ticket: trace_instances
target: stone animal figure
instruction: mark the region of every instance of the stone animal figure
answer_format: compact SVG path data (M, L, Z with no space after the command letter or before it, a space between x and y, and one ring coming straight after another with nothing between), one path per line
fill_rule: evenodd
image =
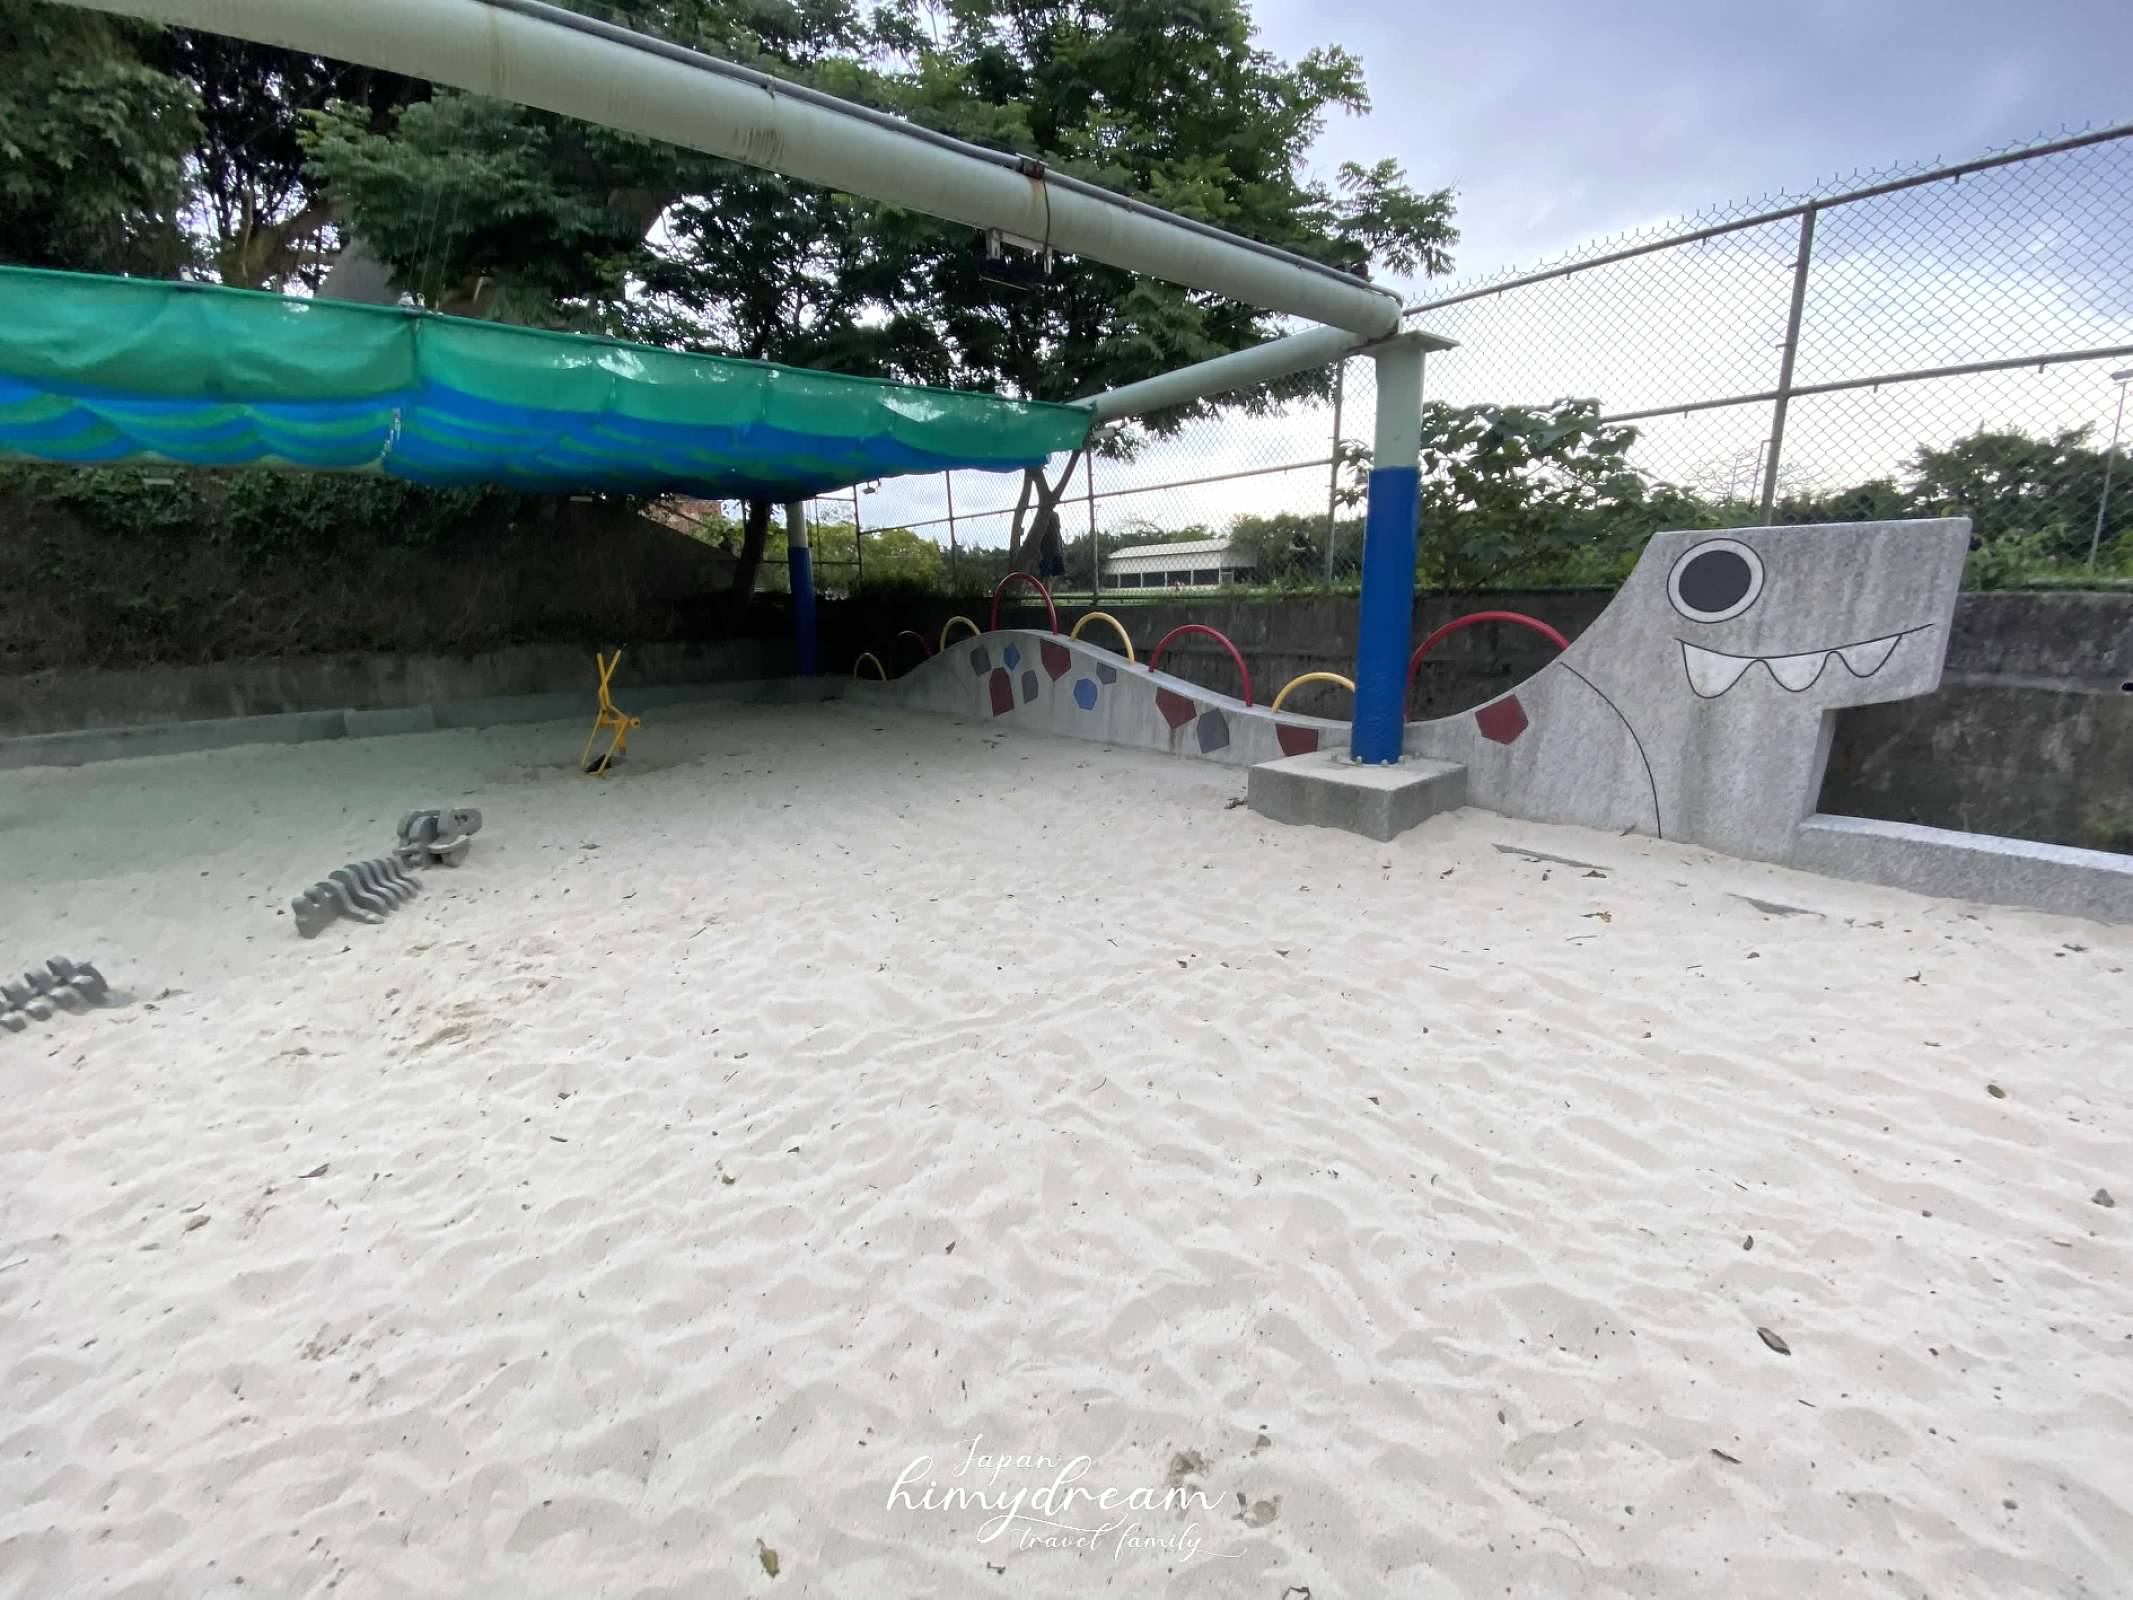
M382 921L385 914L415 897L419 885L394 858L380 858L345 866L294 898L291 905L298 933L305 938L313 938L337 917L373 924Z
M1939 686L1969 535L1967 518L1658 533L1608 608L1555 661L1508 693L1471 712L1408 727L1407 753L1463 763L1472 803L1524 818L1646 833L1765 860L1788 860L1799 823L1816 808L1837 709L1927 694Z
M415 811L403 817L398 827L399 847L395 854L404 863L411 866L460 865L471 848L471 836L482 827L482 813L475 808Z
M64 957L50 958L44 971L26 970L20 983L0 981L0 1028L21 1033L32 1020L42 1021L52 1017L55 1007L80 1010L103 1003L109 996L109 985L92 963L76 963Z
M412 899L420 887L409 868L461 865L471 848L472 836L483 824L478 809L423 809L403 816L397 830L399 844L388 857L349 864L295 897L291 905L299 935L312 939L338 917L375 924L392 910Z

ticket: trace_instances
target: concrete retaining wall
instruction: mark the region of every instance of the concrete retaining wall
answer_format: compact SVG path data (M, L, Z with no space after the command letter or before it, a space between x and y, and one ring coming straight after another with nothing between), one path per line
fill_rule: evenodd
M145 726L182 721L383 711L557 694L590 704L597 682L590 649L551 644L519 646L476 655L345 654L126 670L50 672L0 680L0 738ZM619 700L632 688L712 684L781 677L794 670L791 644L772 640L738 639L703 643L657 643L626 648L613 685Z

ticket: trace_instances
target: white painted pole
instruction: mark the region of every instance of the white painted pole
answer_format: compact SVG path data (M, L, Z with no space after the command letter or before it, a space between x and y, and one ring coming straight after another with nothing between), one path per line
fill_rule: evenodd
M1075 401L1092 409L1097 425L1276 380L1328 364L1365 350L1378 341L1333 327L1320 326ZM1418 332L1400 336L1422 352L1454 348L1457 341Z
M179 25L389 70L624 130L1122 268L1375 338L1399 327L1399 298L1337 270L1049 171L1034 159L993 152L694 51L532 0L67 0L84 8Z

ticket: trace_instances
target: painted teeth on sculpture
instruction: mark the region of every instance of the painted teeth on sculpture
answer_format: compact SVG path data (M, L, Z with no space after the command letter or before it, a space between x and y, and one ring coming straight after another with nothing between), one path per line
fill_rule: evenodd
M1762 664L1776 683L1789 692L1802 693L1818 682L1835 656L1855 678L1870 678L1884 666L1903 636L1899 633L1840 647L1790 655L1747 656L1722 653L1680 641L1685 671L1692 690L1701 698L1714 699L1730 690L1754 666Z
M1853 676L1863 678L1870 677L1886 663L1902 636L1898 634L1879 639L1842 647L1836 653Z
M30 1020L49 1020L56 1008L83 1011L102 1004L109 996L109 985L92 963L76 963L64 957L50 958L44 970L26 970L20 983L0 982L0 1027L12 1032L23 1032Z

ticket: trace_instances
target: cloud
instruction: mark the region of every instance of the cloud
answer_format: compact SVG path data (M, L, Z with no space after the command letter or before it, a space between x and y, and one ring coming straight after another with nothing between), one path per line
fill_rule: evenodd
M1718 209L1740 215L1759 195L1797 194L1857 172L1958 160L2063 128L2133 122L2133 6L2077 0L2011 5L2002 0L1626 0L1605 6L1534 0L1521 7L1385 6L1381 0L1258 0L1263 45L1288 59L1337 40L1365 61L1375 109L1327 127L1315 164L1396 156L1417 185L1456 187L1463 233L1456 279L1533 264L1611 234ZM1799 361L1799 383L2133 341L2133 140L2080 156L2016 167L1823 215ZM1597 396L1610 414L1775 387L1788 304L1797 224L1786 223L1463 306L1427 322L1467 347L1431 361L1431 393L1459 403ZM1919 443L1941 444L1975 427L2107 427L2117 359L1799 399L1788 418L1785 480L1806 488L1896 471ZM1171 490L1141 486L1327 456L1332 422L1327 407L1298 407L1276 417L1219 419L1158 445L1130 467L1098 466L1100 524L1225 527L1235 515L1285 510L1324 514L1323 466ZM1773 420L1767 404L1648 419L1634 459L1651 471L1709 488L1751 490ZM867 502L870 522L942 515L939 479L887 484ZM1013 504L1015 478L957 475L958 514ZM1368 363L1357 361L1346 438L1368 438ZM965 543L1003 544L1009 519L1003 513L962 524ZM1077 530L1086 507L1062 507Z
M1461 277L1535 259L1594 236L1774 190L1798 190L1857 168L1946 159L2075 125L2133 120L2125 63L2133 57L2133 9L2116 0L2048 0L2018 7L1999 0L1625 0L1606 5L1537 0L1518 6L1382 5L1381 0L1258 0L1263 44L1287 59L1335 40L1361 55L1374 101L1370 115L1331 123L1320 148L1323 163L1397 155L1417 182L1457 186L1466 238L1456 263Z

